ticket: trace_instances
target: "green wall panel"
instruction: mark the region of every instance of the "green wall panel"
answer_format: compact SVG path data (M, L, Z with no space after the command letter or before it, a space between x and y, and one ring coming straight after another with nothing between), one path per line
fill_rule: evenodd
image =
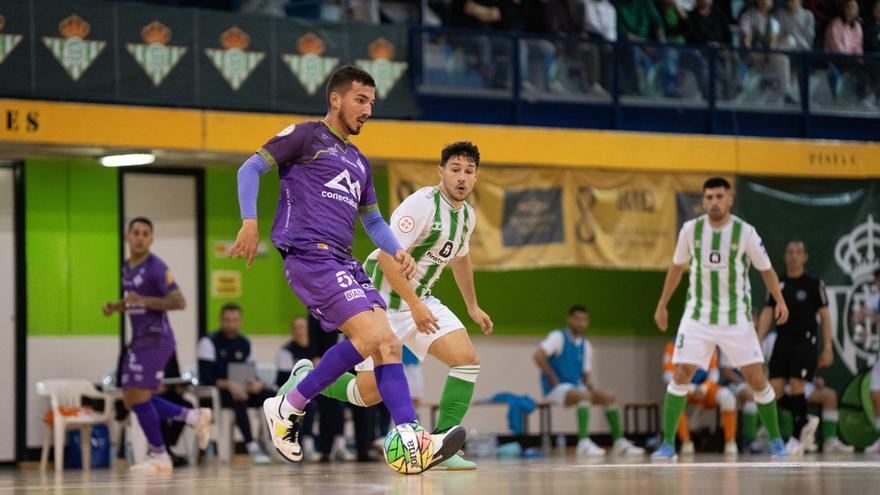
M119 279L118 198L117 171L101 167L95 163L63 160L27 160L25 174L26 196L26 227L28 318L28 335L113 335L118 333L119 325L118 317L104 318L100 311L101 303L118 296Z

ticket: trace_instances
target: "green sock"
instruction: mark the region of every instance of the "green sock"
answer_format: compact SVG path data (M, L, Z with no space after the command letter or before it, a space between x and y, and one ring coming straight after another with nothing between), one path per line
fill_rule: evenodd
M666 392L664 399L663 412L663 424L664 442L670 445L675 445L675 440L679 419L686 406L686 396L677 396L670 393Z
M790 411L786 409L782 409L779 413L780 433L783 439L787 440L792 436L793 432L793 417Z
M838 421L837 420L823 419L822 425L823 427L823 435L824 439L831 439L837 437Z
M338 401L350 403L347 391L349 383L357 377L354 374L347 372L341 376L337 380L322 391L321 395L338 400Z
M577 408L578 438L581 439L587 438L589 435L588 429L590 410L588 405L579 405Z
M746 443L751 443L756 439L757 435L758 415L755 413L742 412L742 431L743 437Z
M612 439L616 440L623 437L623 434L621 426L619 409L615 408L606 409L605 414L611 430Z
M439 414L435 431L443 431L461 424L463 418L469 408L480 367L475 365L451 367L440 400Z
M764 425L767 429L770 440L781 438L779 428L779 423L777 413L776 399L766 404L757 404L759 414Z

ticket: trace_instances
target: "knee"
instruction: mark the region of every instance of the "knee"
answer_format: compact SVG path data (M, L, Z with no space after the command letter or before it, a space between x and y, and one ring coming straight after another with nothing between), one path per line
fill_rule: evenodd
M352 345L356 348L361 355L365 357L371 356L379 350L382 340L377 333L370 333L366 335L356 335L351 338Z
M722 411L732 411L736 409L736 399L732 392L726 388L720 388L716 394L716 399L718 403L719 407Z
M376 351L381 356L382 362L387 363L396 362L400 362L402 358L402 346L398 338L392 334L388 334L379 338Z
M823 402L823 409L833 410L837 409L838 401L838 396L835 390L827 387L826 386L825 399Z
M470 352L466 352L459 356L457 356L453 359L448 364L450 368L460 366L480 366L480 360L476 354L472 349Z
M692 365L676 365L675 369L673 373L673 379L674 383L682 385L686 385L690 383L696 370L696 367Z

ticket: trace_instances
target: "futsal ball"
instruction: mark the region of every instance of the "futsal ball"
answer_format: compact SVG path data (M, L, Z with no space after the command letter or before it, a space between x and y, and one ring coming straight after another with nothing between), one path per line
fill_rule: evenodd
M429 464L433 455L433 444L430 433L420 425L413 423L399 425L389 431L384 444L384 451L386 462L391 469L402 474L419 474Z

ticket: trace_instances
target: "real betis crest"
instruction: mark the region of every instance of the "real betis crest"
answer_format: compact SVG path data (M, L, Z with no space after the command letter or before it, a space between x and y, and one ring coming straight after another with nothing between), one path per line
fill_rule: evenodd
M154 85L158 87L187 51L187 47L169 45L172 33L170 29L157 20L155 20L140 30L144 44L126 43L126 48L144 70Z
M390 92L406 69L408 64L405 62L396 62L392 61L395 48L391 42L383 38L379 38L371 43L368 48L368 53L372 60L366 60L360 59L356 61L357 65L371 74L375 81L376 85L376 92L379 98L385 98Z
M19 34L0 34L0 65L4 62L7 56L13 51L23 38L23 36ZM5 17L0 14L0 31L2 31L5 26Z
M206 48L205 53L233 90L237 91L247 79L252 72L265 56L265 52L249 52L245 50L250 45L250 37L235 25L220 36L220 42L223 49Z
M106 46L106 42L98 40L86 40L90 30L90 25L75 13L60 22L58 27L62 38L44 36L41 40L65 69L73 81L77 81L92 64Z
M282 58L310 96L314 95L318 89L338 64L340 58L334 57L321 57L326 50L325 42L313 33L308 33L298 39L297 44L298 55L292 54L283 54Z

